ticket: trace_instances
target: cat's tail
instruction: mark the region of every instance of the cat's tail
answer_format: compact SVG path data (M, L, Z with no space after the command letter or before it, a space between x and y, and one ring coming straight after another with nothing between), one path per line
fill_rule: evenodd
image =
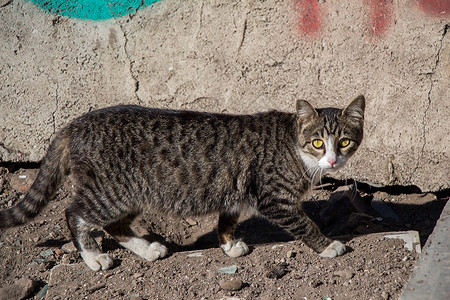
M43 160L38 174L36 179L22 201L19 202L16 206L0 211L0 228L7 228L17 226L25 223L29 220L37 215L54 196L59 185L68 168L69 140L62 130L51 144Z

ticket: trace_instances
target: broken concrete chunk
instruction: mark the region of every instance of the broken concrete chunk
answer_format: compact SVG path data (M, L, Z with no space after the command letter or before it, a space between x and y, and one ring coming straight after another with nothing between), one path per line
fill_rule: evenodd
M31 293L34 290L36 283L34 280L30 279L27 277L22 277L21 279L17 280L14 284L4 287L0 289L0 300L20 299L27 298Z

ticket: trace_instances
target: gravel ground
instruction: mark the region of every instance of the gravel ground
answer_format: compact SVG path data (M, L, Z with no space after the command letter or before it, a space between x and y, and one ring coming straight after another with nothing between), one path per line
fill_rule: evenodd
M95 273L87 267L73 248L65 221L64 210L69 200L68 184L64 185L59 191L56 199L49 204L38 217L25 225L0 232L0 299L11 299L23 297L38 299L46 293L46 299L334 299L398 299L419 255L414 251L409 251L402 240L385 238L386 232L397 231L418 231L422 246L431 232L448 198L448 193L432 194L421 194L411 188L393 187L382 191L370 190L367 185L359 184L358 193L348 192L343 183L329 180L323 186L313 191L304 203L305 210L322 228L324 232L346 242L349 251L344 255L333 259L321 258L299 241L293 241L290 235L252 212L243 214L236 234L251 246L251 252L247 256L235 259L227 257L218 247L215 229L217 216L213 215L201 218L181 218L162 216L149 210L136 220L134 227L139 234L163 239L172 251L169 257L152 263L147 262L119 246L111 237L99 230L95 233L104 250L113 257L115 264L113 269ZM36 169L19 169L15 166L0 167L0 208L6 208L16 204L31 184L36 173Z

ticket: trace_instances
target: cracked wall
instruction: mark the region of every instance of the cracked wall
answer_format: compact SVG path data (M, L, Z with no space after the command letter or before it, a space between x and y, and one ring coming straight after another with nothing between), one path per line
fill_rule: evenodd
M40 161L55 132L75 117L96 108L118 104L136 104L161 107L191 109L231 113L250 113L272 109L294 111L295 99L306 99L317 106L343 106L360 93L366 94L367 102L365 141L349 165L338 176L381 184L417 185L424 191L450 188L448 172L450 165L449 105L450 49L448 33L449 14L430 14L421 5L426 2L393 1L385 10L389 15L378 24L373 16L384 17L371 5L377 1L314 1L321 16L320 29L309 36L299 31L299 5L308 1L201 1L164 0L127 16L99 22L78 20L46 13L27 1L13 1L6 5L0 5L0 37L3 41L0 45L0 162Z

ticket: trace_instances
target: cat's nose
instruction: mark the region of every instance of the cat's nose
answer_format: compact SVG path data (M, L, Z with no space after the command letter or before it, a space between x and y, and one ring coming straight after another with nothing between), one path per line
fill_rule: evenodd
M334 167L334 163L335 164L337 160L335 158L331 158L331 157L327 159L327 162L332 166L330 167Z

